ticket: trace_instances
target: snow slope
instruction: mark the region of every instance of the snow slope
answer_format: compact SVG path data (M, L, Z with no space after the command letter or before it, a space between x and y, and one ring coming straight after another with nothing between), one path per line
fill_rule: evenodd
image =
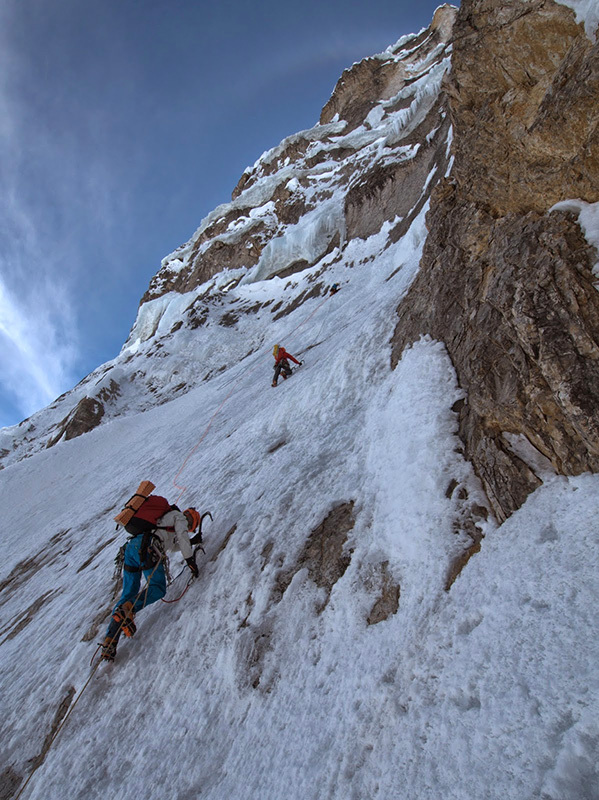
M432 170L411 213L409 231L396 242L399 219L387 220L376 235L346 240L342 210L349 183L377 165L414 157L420 144L400 145L433 107L448 60L440 51L420 62L413 37L405 37L378 58L411 58L409 87L371 109L365 124L344 135L345 123L337 121L297 135L317 164L277 162L296 138L265 154L248 173L252 182L232 203L213 212L186 246L165 259L156 285L181 272L210 225L233 216L218 241L231 241L263 222L272 238L254 267L222 271L188 293L171 291L144 303L121 354L34 418L0 433L2 533L0 580L1 741L0 798L207 800L597 800L599 796L599 638L597 634L599 476L559 477L514 437L510 443L543 479L543 484L507 522L497 527L457 434L457 405L464 400L445 348L429 338L415 342L392 372L389 359L398 306L416 275L425 238L426 191L441 176ZM116 663L89 669L119 587L113 579L113 560L126 535L111 520L143 478L173 501L211 511L198 578L178 603L153 605L138 614L138 635L120 643ZM84 397L102 397L107 413L95 430L46 448L69 411ZM279 185L304 196L307 211L297 223L281 224L269 199ZM304 363L289 380L271 389L273 343L279 342ZM596 236L596 208L572 201L589 238ZM300 258L313 265L286 279L272 274ZM482 533L481 550L456 569ZM350 162L327 157L343 146Z
M372 108L356 128L341 120L296 133L262 155L246 173L233 201L218 207L205 218L188 243L164 259L143 300L128 340L117 358L98 367L69 392L16 427L0 429L0 469L119 416L143 411L187 392L239 358L260 351L269 337L286 328L275 323L285 316L285 307L302 301L299 290L317 291L317 280L329 281L329 265L340 258L349 266L354 256L348 250L347 203L368 218L369 182L384 179L382 186L402 181L395 172L407 176L395 193L407 199L384 210L370 209L375 219L365 236L379 229L384 221L406 226L446 170L450 141L449 124L440 97L442 79L450 67L449 34L455 10L446 5L436 11L434 25L419 34L401 38L396 44L368 61L385 70L378 84L371 75ZM269 277L276 287L279 274L318 264L307 280L286 282L280 296L269 287ZM273 319L260 315L258 325L250 317L268 302ZM246 290L230 294L241 282ZM90 411L102 416L89 422ZM221 328L230 327L227 337Z
M443 346L425 339L413 345L393 373L388 362L395 307L416 272L425 231L422 213L403 240L384 249L387 232L354 243L327 275L343 287L337 295L312 297L281 321L260 353L237 363L184 396L149 411L116 420L3 470L0 496L4 517L0 644L2 664L4 779L34 773L22 796L47 800L57 798L279 798L547 798L563 800L597 797L598 695L596 475L569 479L547 475L544 484L505 525L483 524L487 538L448 592L443 588L448 566L468 538L455 524L465 497L485 505L477 480L461 454L452 405L462 396ZM116 663L99 667L40 765L38 761L62 700L66 709L89 677L89 663L110 608L112 561L125 534L115 534L111 517L143 477L156 481L158 491L174 499L186 485L181 501L212 510L199 579L177 604L157 604L138 614L138 636L121 643ZM294 568L307 537L337 505L352 502L355 522L343 549L350 563L329 594L315 585L307 568ZM289 381L272 390L270 344L277 339L306 362ZM366 622L380 591L382 569L401 587L398 611L377 624ZM277 581L285 569L294 574L283 594ZM285 281L270 281L267 291L283 294ZM229 347L225 327L214 348ZM363 262L358 281L348 262ZM259 284L231 291L257 291Z

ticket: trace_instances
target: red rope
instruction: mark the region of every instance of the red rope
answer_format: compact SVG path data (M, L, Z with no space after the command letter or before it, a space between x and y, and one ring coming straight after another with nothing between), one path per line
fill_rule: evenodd
M172 600L165 600L164 598L160 598L163 603L170 604L177 602L185 595L190 586L193 581L193 575L192 578L188 580L188 581L185 588L179 597L176 598Z

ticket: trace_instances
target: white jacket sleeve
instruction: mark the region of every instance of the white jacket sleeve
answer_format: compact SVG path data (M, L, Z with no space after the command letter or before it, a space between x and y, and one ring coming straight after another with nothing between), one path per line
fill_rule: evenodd
M172 512L174 519L175 537L175 541L185 559L191 558L193 553L188 531L188 523L186 518L182 512L176 511Z
M172 549L173 546L180 551L185 559L190 558L193 553L188 531L188 523L186 518L182 512L175 510L169 511L160 518L157 532L163 540L167 549ZM167 533L167 527L175 530ZM160 531L164 528L164 534ZM169 542L172 542L172 546Z

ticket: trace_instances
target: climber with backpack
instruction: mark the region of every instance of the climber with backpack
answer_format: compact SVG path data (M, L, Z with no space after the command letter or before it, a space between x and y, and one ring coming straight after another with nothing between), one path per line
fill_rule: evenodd
M298 360L278 344L275 344L273 348L273 355L275 360L273 381L272 386L276 388L279 374L282 374L284 380L291 376L292 370L288 360L290 359L298 365L300 366L304 363Z
M201 543L201 519L198 511L191 507L182 512L176 505L171 505L166 498L156 495L150 495L141 502L124 526L131 537L123 549L123 588L121 596L112 613L111 620L102 645L102 659L111 661L115 658L117 644L121 633L130 638L136 633L135 616L138 611L164 597L166 590L166 551L180 551L195 578L199 575L193 552L193 545ZM147 582L145 588L140 591L142 573ZM199 529L198 533L191 538L189 534Z

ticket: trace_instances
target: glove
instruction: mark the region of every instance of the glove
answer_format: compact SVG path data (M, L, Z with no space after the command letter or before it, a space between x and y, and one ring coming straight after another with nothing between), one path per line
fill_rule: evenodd
M201 532L198 532L194 537L190 539L190 542L192 546L194 546L198 544L202 544L202 536Z
M195 579L199 576L199 570L197 565L193 557L191 557L185 560L190 569Z
M301 361L299 362L299 366L303 365L303 363L305 362Z

